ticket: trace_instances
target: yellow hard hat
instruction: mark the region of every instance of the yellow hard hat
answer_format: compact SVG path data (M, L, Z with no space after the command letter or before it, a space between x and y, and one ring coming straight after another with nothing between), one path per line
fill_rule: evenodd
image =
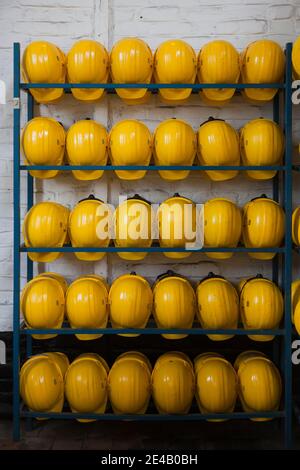
M167 199L161 203L158 209L159 242L161 247L176 248L185 248L188 243L193 244L196 238L196 206L192 200L181 196L176 192L173 197ZM165 252L164 255L169 258L174 259L181 259L189 257L192 253L188 252Z
M71 328L105 328L108 321L108 286L102 277L94 275L88 275L77 278L69 287L66 296L66 311ZM103 335L101 334L76 334L76 337L81 340L91 340L99 338Z
M196 153L197 142L196 135L191 126L181 119L168 119L168 120L161 122L156 129L154 135L154 159L156 165L193 165ZM190 173L188 170L159 170L158 172L162 178L168 181L173 181L185 179Z
M132 120L127 119L119 122L113 126L109 134L109 152L112 165L125 166L132 165L149 166L152 153L152 137L149 130L145 124L137 120L131 119ZM127 180L135 180L143 178L146 174L146 170L116 170L115 173L120 179Z
M67 132L66 141L67 157L70 165L106 165L108 157L108 135L105 127L93 120L86 119L78 121L71 126ZM75 178L79 180L94 180L100 178L103 174L104 170L73 170L72 172Z
M201 165L219 165L236 166L240 165L240 155L238 134L233 127L223 120L219 119L215 119L210 117L207 121L200 125L198 132L198 158ZM209 170L205 172L210 179L214 181L224 181L229 180L237 176L238 172L237 170Z
M36 279L41 277L45 277L45 276L49 278L54 279L60 283L62 290L63 288L64 295L66 294L68 287L68 283L64 277L60 274L53 272L45 272L40 274L39 274L34 278Z
M54 165L59 166L63 164L65 145L65 132L63 126L54 119L45 117L36 117L29 121L24 128L21 137L21 143L22 151L25 157L26 164L31 165ZM57 170L30 170L30 174L34 177L44 179L53 178L59 173L59 169Z
M96 41L92 40L78 40L72 47L67 56L67 75L69 83L91 84L96 83L107 83L109 75L109 56L107 51L103 45ZM94 101L99 99L104 95L104 88L83 89L85 88L72 88L71 90L74 97L79 100L86 101Z
M133 351L127 352L117 357L108 375L108 383L109 399L115 414L144 414L148 406L151 394L151 367L147 358L141 353Z
M237 372L239 368L244 362L245 361L250 358L263 357L267 357L265 354L260 351L252 350L246 350L248 351L244 351L238 355L234 363L234 368Z
M295 245L300 246L300 207L298 207L293 211L292 218L292 239L295 244Z
M57 280L48 276L46 272L45 274L36 277L27 283L22 291L20 302L20 308L27 327L33 329L60 329L63 323L65 310L65 293L61 283ZM31 336L36 339L46 339L56 337L56 334L40 334Z
M195 373L195 377L197 375L198 371L207 358L222 358L224 357L220 354L215 352L205 352L197 355L194 360L193 363Z
M280 205L275 201L263 195L253 199L246 204L243 209L243 225L242 236L245 247L250 248L266 248L279 247L283 240L285 231L284 220L284 212ZM269 260L275 257L275 253L249 253L249 256L256 259Z
M64 398L64 377L61 362L52 354L47 355L41 354L33 356L24 363L20 371L20 394L24 402L29 409L36 412L61 412L63 408Z
M121 40L114 44L110 54L110 65L111 75L113 83L150 83L151 81L153 68L153 58L151 49L142 39L128 37ZM135 88L131 89L121 88L117 88L116 93L128 104L141 104L146 102L150 96L150 92L143 88Z
M66 58L64 53L55 45L46 41L34 41L27 46L24 52L22 60L22 73L24 81L28 83L65 83L66 73ZM63 88L40 88L38 89L30 89L30 92L38 103L51 103L56 101L61 98L64 92Z
M87 353L79 356L72 362L67 371L65 378L65 391L66 397L72 412L87 413L96 413L103 414L106 409L108 395L107 384L107 380L109 369L105 360L97 354L93 353ZM95 421L94 419L77 419L81 422L88 422Z
M42 355L45 356L46 356L53 360L59 368L62 374L63 378L64 378L68 368L70 364L68 357L64 353L60 352L43 352Z
M239 397L244 411L249 412L264 412L275 411L279 408L282 390L280 373L274 364L267 357L256 356L243 360L237 371L238 381ZM253 421L267 421L271 418L252 418Z
M283 297L281 292L277 285L270 280L265 278L261 275L257 275L256 277L246 280L243 285L240 295L240 309L242 322L245 329L272 329L278 328L283 316L284 304ZM275 335L249 335L249 338L258 341L269 341L273 339Z
M239 313L239 301L237 292L234 286L226 279L211 272L208 276L201 280L197 287L196 292L198 307L198 319L203 329L235 329L238 327ZM209 334L208 336L211 340L218 341L225 340L233 337L235 335L223 335Z
M69 210L60 204L53 202L42 202L34 205L27 213L24 220L22 230L26 248L27 247L32 247L36 248L41 247L47 247L51 248L62 247L68 240L68 232L67 234ZM45 262L51 262L62 256L62 253L40 252L28 252L28 256L32 261Z
M204 357L196 357L194 361L196 380L196 400L201 413L229 413L234 411L237 395L237 378L236 373L233 367L225 358L216 356L206 356ZM210 420L213 421L225 421L222 419L217 420Z
M160 414L187 414L191 406L195 391L195 380L192 362L184 353L178 352L168 352L159 357L155 364L152 374L152 394L155 405Z
M295 80L299 80L300 78L300 35L293 44L292 51L292 61L293 75L293 79Z
M129 198L120 204L115 211L114 216L115 238L115 247L150 247L152 243L151 231L152 225L152 211L150 203L137 194L130 198ZM123 259L128 260L141 260L145 258L147 254L146 252L119 252L118 256Z
M188 280L181 276L169 270L165 274L159 275L153 287L154 305L154 309L153 314L158 328L192 328L194 320L196 308L196 299L194 290ZM162 336L168 339L180 339L186 337L186 334L162 334Z
M241 79L244 84L250 84L254 83L258 84L267 83L278 83L282 82L284 74L285 60L284 52L279 44L271 40L263 39L250 43L240 55L241 67ZM261 103L272 100L277 92L277 89L247 88L241 91L245 97L252 102L257 103Z
M179 83L194 84L196 77L197 68L196 61L196 54L192 47L187 43L181 40L168 40L159 45L155 52L154 59L154 78L156 83L167 83L174 84ZM160 97L165 101L176 104L176 102L181 103L188 99L191 93L191 88L181 89L164 88L159 90Z
M205 247L237 247L240 239L242 228L242 218L240 209L230 200L223 198L214 198L204 203L204 243ZM226 252L222 253L214 252L205 253L209 258L220 259L227 259L232 257L232 252Z
M300 281L299 279L292 282L291 291L292 312L292 322L294 323L297 333L300 334Z
M284 151L284 135L282 130L278 124L273 121L268 119L260 118L248 122L240 131L240 146L242 161L244 165L264 166L267 165L279 165L281 164ZM267 180L272 178L276 175L277 171L271 170L261 170L257 171L246 171L246 173L251 179L258 180Z
M146 279L132 271L132 273L119 276L112 284L109 293L110 317L113 328L144 328L148 321L152 310L153 298L151 287ZM137 334L121 334L121 336L140 336Z
M73 247L108 247L110 240L109 236L110 218L110 211L107 204L91 195L89 197L80 201L72 210L69 219L69 231L71 243ZM95 252L74 252L75 256L80 260L95 261L100 260L105 256L105 252L101 253Z
M238 83L240 72L239 55L237 51L230 42L223 40L214 40L204 45L201 49L198 55L198 77L199 83ZM209 104L219 106L227 103L232 97L234 95L235 89L231 89L227 88L223 89L209 89L203 88L199 95Z

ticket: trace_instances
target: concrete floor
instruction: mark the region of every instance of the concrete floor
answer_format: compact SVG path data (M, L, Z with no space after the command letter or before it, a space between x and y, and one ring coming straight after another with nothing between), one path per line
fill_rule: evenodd
M26 432L26 425L22 422L22 439L18 442L12 442L12 423L8 420L0 421L0 450L68 450L91 449L95 450L164 449L172 450L195 449L203 450L226 449L282 449L281 433L278 422L254 423L247 421L216 423L196 422L170 423L104 422L82 423L75 421L65 421L51 420L33 424L35 429Z

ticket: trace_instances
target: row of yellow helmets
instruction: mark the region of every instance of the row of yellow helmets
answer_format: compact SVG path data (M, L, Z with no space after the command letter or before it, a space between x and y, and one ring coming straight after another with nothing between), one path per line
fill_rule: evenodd
M23 234L26 247L34 248L43 247L55 248L62 247L70 241L72 246L84 248L91 247L102 248L109 247L111 234L113 233L115 247L124 249L138 247L139 249L151 247L153 230L157 228L160 247L165 248L190 250L197 245L203 227L204 235L204 246L211 249L219 247L232 248L237 247L241 239L246 248L275 248L281 245L285 234L284 211L277 202L263 195L246 203L242 211L235 203L225 198L214 198L204 203L204 211L190 199L176 194L160 204L156 213L149 202L137 195L122 202L113 213L107 204L91 195L77 204L71 212L64 206L54 202L43 202L35 204L26 215L23 224ZM60 257L63 253L53 252L35 252L31 251L27 254L33 261L50 262ZM96 261L105 257L105 252L74 252L75 256L81 260ZM124 260L143 260L148 252L131 252L121 251L117 254ZM182 259L191 255L191 251L167 251L163 254L170 259ZM254 252L249 254L252 258L268 260L275 256L275 252ZM229 259L233 252L206 252L207 256L214 259Z
M167 84L194 84L197 80L201 83L254 83L258 84L283 82L285 63L284 52L279 44L269 39L258 40L249 44L240 55L229 41L219 40L211 41L202 47L197 57L193 48L187 42L177 39L172 39L160 44L153 55L151 49L143 40L136 38L125 38L116 43L109 54L103 45L93 40L80 40L73 45L67 56L55 45L45 41L31 42L24 51L22 66L23 77L26 82L41 83L75 83L80 84L105 83L109 82L125 84L136 83L148 84L152 82ZM235 88L225 88L211 89L203 88L200 93L204 101L217 106L225 104L234 96ZM142 104L148 101L150 93L144 88L117 88L115 92L128 104ZM159 92L161 99L166 103L177 104L185 102L191 94L191 88L161 88ZM272 100L278 89L247 88L241 92L250 102L261 103ZM64 89L45 89L29 89L38 103L51 103L62 97ZM85 101L99 100L104 94L104 90L99 88L88 89L72 88L72 94L77 99ZM295 54L295 73L299 72L299 56Z
M270 280L260 275L240 281L238 289L224 277L210 273L198 283L195 290L191 283L184 277L171 270L157 277L152 289L147 280L134 272L122 275L114 280L110 288L103 278L94 274L81 276L68 285L62 276L53 272L40 274L26 284L22 292L20 306L27 327L38 329L52 328L59 329L67 317L71 328L106 328L109 320L113 328L145 328L152 313L158 328L192 328L195 320L195 314L203 329L237 329L240 316L245 329L276 329L282 321L284 307L282 294L278 286ZM209 338L214 341L220 341L232 338L234 334L208 334ZM92 340L100 338L103 334L75 334L79 340ZM274 335L249 335L251 339L257 341L271 341ZM184 339L188 334L178 334L162 334L167 339ZM33 334L35 339L47 339L57 336L54 334ZM139 336L127 333L120 336Z
M245 351L237 357L233 366L220 354L210 352L198 355L192 362L188 356L181 352L169 352L162 355L157 359L153 368L148 358L140 352L130 351L118 356L110 369L106 361L94 352L80 355L70 364L67 356L62 353L47 353L34 356L27 360L20 371L20 392L23 400L29 409L38 412L62 412L65 397L73 413L93 413L102 414L106 412L109 400L114 414L144 414L147 410L151 396L159 414L188 414L195 396L200 413L229 413L234 411L238 397L243 410L247 412L269 412L279 410L282 390L281 377L279 371L272 361L259 351ZM255 421L265 421L271 418L251 418ZM96 419L79 418L81 422L92 421Z
M155 165L182 165L189 166L193 165L197 153L199 165L217 165L238 166L242 164L249 166L281 165L284 150L284 135L279 125L272 120L263 118L251 120L238 132L228 123L221 119L212 118L200 125L197 135L189 124L180 119L169 119L160 123L153 135L145 124L137 120L127 119L116 123L108 134L104 126L92 119L81 120L73 124L66 133L61 123L47 117L37 117L28 122L22 133L21 144L26 163L30 165L53 165L58 167L64 163L65 154L69 165L107 165L108 157L113 165L131 165L149 166L153 154ZM223 181L232 179L238 174L238 170L216 171L205 172L212 181ZM103 174L103 170L77 170L72 172L77 180L92 180L100 178ZM144 178L146 170L116 170L118 178L125 180L135 180ZM184 179L190 174L188 170L158 171L163 179L171 181ZM258 180L267 180L273 178L277 171L266 170L252 171L245 171L250 178ZM59 168L51 170L35 170L30 172L35 178L54 178L59 172Z

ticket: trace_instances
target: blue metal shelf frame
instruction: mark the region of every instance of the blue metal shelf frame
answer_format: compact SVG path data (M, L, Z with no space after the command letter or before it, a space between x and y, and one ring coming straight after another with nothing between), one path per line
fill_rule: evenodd
M13 174L14 188L14 289L13 334L13 402L13 433L15 441L20 438L20 418L25 417L30 428L32 418L45 417L57 419L71 419L82 418L118 421L122 420L143 421L192 421L217 419L281 418L284 423L283 429L286 448L292 447L292 370L290 355L292 328L290 319L291 305L290 291L291 281L292 249L291 235L292 187L292 153L291 128L292 118L291 57L292 43L286 44L286 77L284 83L268 84L98 84L29 84L20 82L20 43L14 43L13 53L14 75L14 144L13 148L14 168ZM232 248L202 248L197 250L181 248L163 248L155 245L148 248L121 248L113 246L102 248L90 248L65 246L61 248L27 248L21 245L20 231L21 227L20 210L20 176L22 171L27 172L27 211L33 206L34 181L28 170L44 170L57 169L56 166L25 165L20 163L20 90L27 90L27 121L34 117L34 100L29 90L33 88L62 88L69 94L72 88L103 88L109 93L116 93L117 88L148 88L153 94L164 88L190 88L194 94L205 88L234 88L239 91L248 88L270 88L282 90L284 105L284 115L283 126L286 138L285 161L283 165L261 167L247 166L204 166L200 165L188 166L117 166L113 165L101 166L74 166L64 165L58 168L62 171L81 170L92 170L96 169L109 171L116 170L186 170L194 171L213 170L272 170L280 172L273 179L273 198L279 202L281 182L283 187L283 204L286 213L285 224L286 235L284 247L261 249L240 247ZM26 410L20 404L19 388L20 335L26 335L26 357L32 355L32 334L50 334L73 335L77 333L113 335L123 333L154 335L177 333L195 335L220 334L231 334L239 336L251 335L275 335L273 356L279 360L280 352L280 338L282 338L282 369L284 380L284 390L283 409L279 411L258 413L237 412L218 414L209 414L191 413L187 415L161 415L157 414L135 415L116 415L109 413L98 415L93 413L83 414L64 411L60 413L38 413ZM202 329L196 326L191 329L163 329L154 327L151 322L146 329L118 329L110 327L106 329L71 329L65 323L61 329L27 329L20 322L20 290L21 252L51 252L57 252L176 252L258 252L266 252L278 254L272 260L273 281L279 283L279 259L282 265L282 277L281 282L285 292L285 318L283 327L275 330L245 330L241 328L234 330ZM279 123L280 117L280 100L277 92L273 101L273 120ZM27 256L27 282L33 278L33 263Z
M27 411L21 411L21 417L40 418L69 419L95 419L101 421L124 421L122 420L138 421L202 421L210 419L233 419L268 418L286 418L286 414L282 411L255 413L238 412L226 413L220 413L217 415L213 413L202 414L198 413L190 413L186 415L158 414L146 414L142 415L124 414L120 414L118 415L110 413L101 414L91 413L78 413L66 412L64 411L60 413L42 413Z

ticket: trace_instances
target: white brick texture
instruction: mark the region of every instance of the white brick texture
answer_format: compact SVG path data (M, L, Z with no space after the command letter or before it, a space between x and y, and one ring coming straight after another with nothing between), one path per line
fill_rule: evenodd
M300 8L297 0L207 0L0 0L0 80L6 81L8 93L8 104L0 108L0 332L12 329L12 250L13 228L12 167L12 41L20 41L22 50L30 42L39 38L53 42L66 52L76 40L83 38L93 38L102 42L109 48L120 38L128 36L138 36L146 40L153 50L163 41L169 38L181 38L187 41L198 51L204 43L216 38L229 39L240 51L252 40L266 37L276 40L284 47L286 41L294 41L300 32ZM199 174L192 174L188 180L171 184L148 172L144 180L133 183L118 180L114 175L105 175L101 180L92 183L78 182L68 174L63 174L51 181L37 181L35 187L37 201L46 200L57 201L71 207L81 198L93 192L99 197L117 203L119 193L132 195L137 192L154 202L159 202L177 191L199 203L216 196L229 197L240 206L247 200L264 192L271 195L271 184L250 182L242 174L232 181L218 184L212 183ZM67 128L75 121L87 117L94 118L109 128L116 122L127 117L141 119L153 130L160 121L172 117L182 118L188 121L195 129L210 116L226 119L237 129L249 120L259 116L272 117L272 106L259 107L246 105L238 96L225 108L210 108L204 105L197 96L193 96L185 106L173 107L163 105L155 95L146 106L127 107L118 97L110 95L99 103L91 105L79 103L69 95L56 105L36 107L35 113L56 118ZM173 264L162 255L148 255L144 261L133 263L122 261L116 254L97 263L84 263L77 260L71 253L47 266L35 265L36 272L41 272L45 269L60 272L70 281L80 274L94 272L107 276L109 281L128 270L135 270L153 281L157 275L170 267L196 281L212 270L235 281L242 276L249 276L259 272L270 275L270 264L252 260L245 255L238 255L227 261L216 262L203 255L193 255L182 262ZM295 154L300 135L300 107L294 106L294 136ZM294 205L300 202L299 186L300 176L295 175ZM26 210L26 179L22 178L22 211L23 216ZM24 269L26 256L22 255ZM24 275L21 284L25 282Z

